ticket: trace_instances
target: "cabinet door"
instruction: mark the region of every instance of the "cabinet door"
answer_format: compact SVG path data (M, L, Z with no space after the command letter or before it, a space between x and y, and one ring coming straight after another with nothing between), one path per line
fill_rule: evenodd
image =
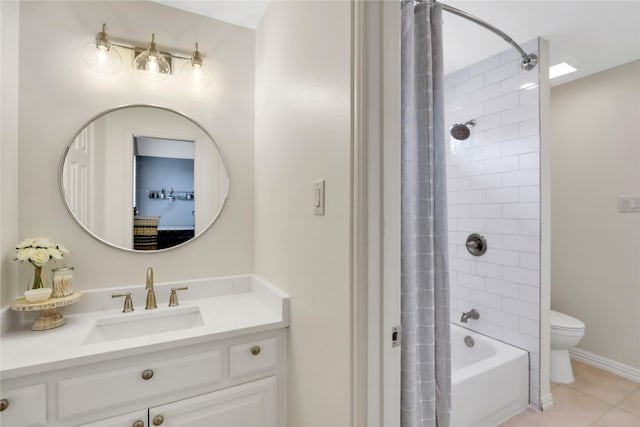
M85 424L77 427L148 427L147 420L149 410L145 409L122 415Z
M44 426L46 423L46 387L43 383L37 385L1 391L0 397L4 402L5 409L0 412L0 426L14 427L31 426Z
M185 426L230 427L275 427L277 423L276 391L277 384L275 376L264 379L168 404L149 409L149 421L152 426L172 427Z

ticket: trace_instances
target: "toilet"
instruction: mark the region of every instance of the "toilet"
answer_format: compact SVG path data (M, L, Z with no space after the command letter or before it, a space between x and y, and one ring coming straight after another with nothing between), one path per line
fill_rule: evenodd
M550 310L550 339L551 355L550 366L551 370L550 375L551 382L562 383L571 383L575 381L570 361L568 349L576 347L584 335L585 329L585 324L581 321L568 315L556 311Z

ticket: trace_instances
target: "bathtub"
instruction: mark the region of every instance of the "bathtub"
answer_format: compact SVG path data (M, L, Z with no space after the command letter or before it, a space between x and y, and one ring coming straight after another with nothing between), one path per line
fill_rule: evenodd
M525 409L529 401L529 370L528 353L523 350L452 324L451 329L452 355L452 404L451 427L480 426L492 427ZM474 347L468 347L465 343L465 336L470 336L474 341Z

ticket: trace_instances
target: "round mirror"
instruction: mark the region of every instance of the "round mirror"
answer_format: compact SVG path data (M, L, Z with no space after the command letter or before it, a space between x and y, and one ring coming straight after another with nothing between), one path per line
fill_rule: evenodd
M229 175L224 158L212 138L203 127L185 115L166 108L146 105L132 105L111 109L92 119L78 131L63 153L59 179L62 196L68 210L78 224L94 237L102 242L121 249L146 252L171 249L199 236L211 226L223 208L229 189Z

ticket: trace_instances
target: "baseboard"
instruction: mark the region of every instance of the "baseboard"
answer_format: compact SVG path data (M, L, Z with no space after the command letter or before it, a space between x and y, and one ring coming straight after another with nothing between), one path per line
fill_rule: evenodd
M635 368L607 358L600 356L578 348L569 349L570 358L591 365L627 379L640 383L640 369Z
M552 393L547 393L546 395L542 395L541 397L540 408L543 412L549 410L554 407L553 406L553 402Z

